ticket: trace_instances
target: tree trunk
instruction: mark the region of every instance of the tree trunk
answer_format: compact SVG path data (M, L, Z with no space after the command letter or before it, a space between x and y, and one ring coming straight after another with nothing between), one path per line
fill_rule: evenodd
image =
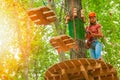
M78 58L85 58L86 56L85 41L85 34L84 23L81 17L81 12L82 6L81 2L82 4L82 0L65 0L65 7L67 11L66 13L69 13L66 15L69 15L70 19L68 22L69 35L74 39L76 40L76 45L77 49L71 49L70 52L71 54L70 55L71 59ZM74 17L74 14L73 14L75 7L77 10L77 16Z
M61 4L61 9L59 15L60 14L59 20L58 17L54 23L57 33L57 35L61 35L66 33L65 32L66 28L65 30L66 26L63 30L61 27L63 26L60 25L62 17L61 13L62 13L63 10L62 9L63 9L62 6ZM49 5L54 12L56 12L56 6L54 0L50 0ZM65 53L61 51L59 55L60 59L59 57L60 62L65 61Z

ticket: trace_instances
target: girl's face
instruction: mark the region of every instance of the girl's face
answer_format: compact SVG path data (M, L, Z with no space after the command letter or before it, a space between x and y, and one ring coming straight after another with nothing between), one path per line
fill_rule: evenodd
M96 22L96 17L91 17L89 18L90 24L95 24Z

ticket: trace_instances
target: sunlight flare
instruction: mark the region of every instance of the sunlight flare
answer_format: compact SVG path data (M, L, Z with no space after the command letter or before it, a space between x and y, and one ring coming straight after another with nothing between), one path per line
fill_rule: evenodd
M25 11L19 3L20 2L18 2L14 0L0 0L0 66L1 64L0 69L0 80L6 80L10 79L13 80L12 77L14 77L16 74L17 69L18 71L19 65L23 64L20 62L22 62L21 57L22 53L20 47L21 49L21 47L25 49L23 44L19 42L21 37L22 42L23 41L26 41L26 32L25 30L27 22L26 19L27 19L27 15L26 15ZM22 27L22 31L21 29Z

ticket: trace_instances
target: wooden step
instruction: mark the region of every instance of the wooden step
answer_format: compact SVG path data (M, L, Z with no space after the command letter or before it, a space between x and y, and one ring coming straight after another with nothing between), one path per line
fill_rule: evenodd
M55 64L51 67L45 72L45 80L117 80L117 72L111 65L99 60L89 59L84 58L80 58L80 59L69 60ZM106 71L102 71L103 67L108 67L109 69L109 71L105 72ZM98 68L98 64L102 66L100 66ZM92 64L93 62L94 66ZM106 69L108 68L103 68ZM89 67L90 65L91 67ZM90 68L92 67L92 69Z
M51 39L50 40L51 45L56 49L58 49L55 47L59 47L59 50L65 52L65 51L69 51L70 49L74 47L75 43L75 41L73 39L66 35L60 35L62 36L58 36L54 37Z
M54 11L49 8L45 6L45 7L36 8L28 10L28 15L33 22L38 25L46 25L50 24L50 23L55 21L56 20L56 16L54 12ZM41 21L38 21L39 20Z

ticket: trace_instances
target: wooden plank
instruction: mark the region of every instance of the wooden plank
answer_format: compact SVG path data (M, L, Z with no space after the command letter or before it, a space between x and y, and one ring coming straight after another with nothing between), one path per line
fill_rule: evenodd
M67 46L67 47L71 49L72 48L75 46L75 43L70 43L65 45Z
M69 69L66 69L66 73L70 74L79 73L77 72L82 72L80 68L73 68Z
M62 69L60 70L64 69L67 69L67 66L63 63L59 63L59 65L58 66Z
M45 75L45 78L49 77L50 75L51 77L51 72L50 74L48 70Z
M78 60L71 60L71 64L72 62L73 64L76 68L80 68L81 64L81 62L80 64Z
M74 65L70 62L72 61L66 61L64 62L68 67L68 69L74 68Z
M34 23L38 25L40 24L44 24L39 20L35 20Z
M28 15L30 16L36 14L38 12L40 12L40 8L36 8L28 10Z
M51 43L53 47L60 47L58 42L54 42L52 43Z
M88 66L89 64L86 60L88 59L81 58L79 61L83 64L81 65Z
M46 19L51 22L56 20L56 16L54 15L52 16L47 16Z
M51 10L51 9L46 6L44 6L39 9L43 12L45 12Z
M34 20L32 21L39 19L36 14L32 15L29 16L31 20Z
M54 16L56 14L51 10L49 11L43 12L43 13L46 17L50 16Z
M54 65L53 68L57 71L61 70L61 69L58 64Z
M88 60L91 66L92 65L96 65L97 64L96 60L92 59L88 59Z
M68 76L65 70L66 69L62 69L63 80L69 80Z
M66 46L62 40L63 39L59 39L60 46L62 46L61 49L62 50L64 51L68 51L69 50Z
M51 38L49 42L51 43L55 43L54 42L56 43L56 40L55 38Z
M86 70L84 69L86 68L82 66L82 69L81 69L84 76L86 80L89 80L89 77Z
M75 41L73 39L69 38L70 39L65 39L62 41L66 44L73 43Z
M102 80L116 80L111 76L113 75L109 75L105 76L101 76Z
M88 75L89 79L90 80L94 80L94 79L93 75Z
M63 40L71 38L70 37L66 35L61 35L61 39Z
M100 76L100 71L101 73L100 69L99 67L99 69L91 70L90 74L91 72L92 76L93 74L95 78L96 77Z

